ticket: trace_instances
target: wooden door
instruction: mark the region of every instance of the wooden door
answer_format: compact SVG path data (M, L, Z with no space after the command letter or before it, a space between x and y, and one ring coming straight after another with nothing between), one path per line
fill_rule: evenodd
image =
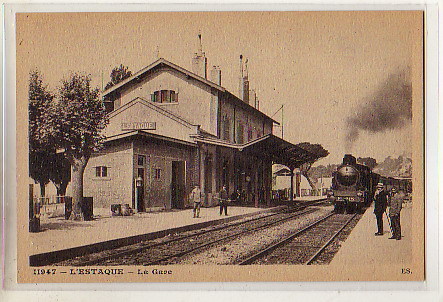
M171 193L171 207L173 208L180 209L184 208L185 201L185 197L186 191L185 193L186 176L185 161L172 161L172 170Z

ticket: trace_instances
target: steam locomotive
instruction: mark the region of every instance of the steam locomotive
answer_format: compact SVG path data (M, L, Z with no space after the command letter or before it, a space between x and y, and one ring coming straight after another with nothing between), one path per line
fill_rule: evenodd
M339 166L333 176L332 185L332 189L335 201L334 202L334 208L337 213L361 211L365 207L369 206L371 203L375 192L376 186L380 179L380 175L373 173L369 167L357 163L355 157L349 154L346 154L343 159L342 165Z

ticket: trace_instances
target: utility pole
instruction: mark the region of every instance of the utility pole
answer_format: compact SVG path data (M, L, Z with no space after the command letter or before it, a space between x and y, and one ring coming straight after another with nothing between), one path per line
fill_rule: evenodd
M284 116L284 109L283 111L284 103L281 108L281 112L282 118L281 116L281 121L282 125L281 123L282 135L282 139L284 139L284 118L283 120Z
M270 117L273 118L280 110L281 112L281 127L280 125L281 129L282 139L284 138L284 112L283 107L284 109L284 104L282 104L282 106Z

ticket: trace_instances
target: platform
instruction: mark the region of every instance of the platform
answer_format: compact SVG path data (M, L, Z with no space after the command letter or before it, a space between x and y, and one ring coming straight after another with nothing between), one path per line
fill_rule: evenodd
M201 208L200 218L193 218L193 209L177 210L162 212L140 213L129 216L117 216L103 215L95 216L95 219L91 221L72 221L61 218L48 218L41 221L41 227L42 231L37 233L29 233L29 239L31 243L31 255L44 253L78 247L108 241L152 233L170 229L179 231L188 230L213 224L235 220L262 212L267 212L276 210L276 208L267 208L269 209L246 207L230 206L228 209L228 216L219 216L219 207L205 208Z
M402 240L390 240L387 238L391 237L390 230L386 215L383 215L384 221L384 236L376 236L374 235L377 230L377 226L375 216L373 213L373 207L368 208L358 223L333 259L330 264L345 267L356 264L360 266L379 265L397 263L410 263L412 260L412 241L411 234L412 218L411 214L412 210L412 203L405 203L401 212L401 216Z

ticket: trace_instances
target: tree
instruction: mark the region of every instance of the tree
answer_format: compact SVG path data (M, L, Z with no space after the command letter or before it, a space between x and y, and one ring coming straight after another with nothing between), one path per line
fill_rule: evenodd
M304 150L309 152L311 155L311 159L303 164L299 167L300 171L300 172L308 181L312 189L316 188L315 187L308 173L312 166L312 164L321 158L325 157L329 155L329 151L325 149L319 144L311 144L307 142L305 142L297 144L298 147Z
M121 63L121 65L114 68L112 70L110 74L110 78L111 80L106 84L105 89L106 90L110 88L133 75L131 71L129 71L128 67L124 66ZM105 108L107 112L110 112L114 110L114 103L115 99L119 96L115 93L111 93L106 95L105 96L103 100L106 108Z
M373 168L377 166L377 163L376 159L369 157L361 158L363 157L358 157L357 162L368 167L372 170Z
M45 195L45 187L49 183L50 163L49 165L52 156L55 152L55 148L44 141L43 134L54 96L44 84L40 73L38 70L30 71L28 102L29 126L28 130L29 134L29 174L40 186L40 193L43 198Z
M319 178L324 177L332 177L334 171L335 172L336 171L339 164L329 164L326 166L320 165L315 167L311 167L308 174L311 179L315 179L317 181Z
M111 80L106 84L105 89L106 90L126 79L133 75L132 74L132 73L127 66L123 66L121 63L120 66L113 68L110 74L110 76Z
M55 186L57 190L57 196L65 196L67 187L71 179L71 168L69 160L65 157L63 153L55 153L51 158L51 167L49 173L49 178Z
M103 139L101 132L106 126L108 122L105 110L102 102L99 97L99 89L91 87L91 77L74 73L67 80L63 80L61 86L58 90L58 101L49 121L46 133L48 139L53 141L58 148L64 150L64 156L68 160L71 167L72 201L73 205L70 219L75 220L85 220L81 208L83 197L83 175L86 166L92 153L101 148Z

